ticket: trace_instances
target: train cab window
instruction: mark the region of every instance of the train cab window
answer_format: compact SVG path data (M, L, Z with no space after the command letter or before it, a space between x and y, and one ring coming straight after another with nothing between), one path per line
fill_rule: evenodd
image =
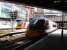
M53 25L53 27L56 27L56 25Z

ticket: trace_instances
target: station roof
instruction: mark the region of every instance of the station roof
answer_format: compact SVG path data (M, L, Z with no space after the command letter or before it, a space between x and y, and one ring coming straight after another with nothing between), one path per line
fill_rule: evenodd
M67 1L65 0L61 1L63 0L3 0L5 1L17 3L25 4L26 5L39 7L49 9L53 9L63 11L67 12Z

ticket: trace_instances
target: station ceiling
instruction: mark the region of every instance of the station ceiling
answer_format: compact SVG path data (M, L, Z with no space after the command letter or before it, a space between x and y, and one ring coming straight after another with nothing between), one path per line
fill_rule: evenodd
M26 4L27 5L39 7L49 9L54 9L63 11L67 12L67 1L65 0L61 1L63 0L5 0L5 1L17 3Z

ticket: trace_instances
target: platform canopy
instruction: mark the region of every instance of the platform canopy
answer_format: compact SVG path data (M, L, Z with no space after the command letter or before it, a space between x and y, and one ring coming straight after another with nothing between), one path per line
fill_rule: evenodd
M50 9L54 9L63 11L67 12L67 0L0 0L2 1L6 1L16 3L21 3L22 4L34 6L44 8Z

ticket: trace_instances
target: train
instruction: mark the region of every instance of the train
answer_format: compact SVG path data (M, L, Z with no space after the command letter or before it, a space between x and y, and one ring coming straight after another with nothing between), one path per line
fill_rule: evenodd
M30 22L26 32L26 37L29 39L35 39L33 40L38 39L39 39L44 36L49 35L47 34L57 29L58 29L57 25L58 27L57 23L54 22L44 17L39 17L37 18L33 18Z

